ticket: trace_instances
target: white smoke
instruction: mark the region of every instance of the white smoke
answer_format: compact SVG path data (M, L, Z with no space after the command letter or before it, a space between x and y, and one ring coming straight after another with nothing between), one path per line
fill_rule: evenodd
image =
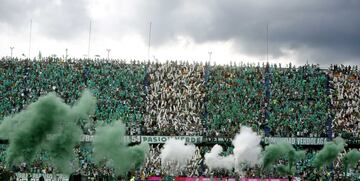
M247 127L241 127L240 132L235 137L232 142L233 146L234 146L235 166L236 170L240 171L239 165L243 164L247 164L248 166L253 167L260 162L261 147L260 145L261 137L254 132L253 132L251 128Z
M232 154L225 157L219 155L223 152L223 148L219 145L218 144L214 145L210 152L205 154L205 164L209 167L210 171L216 169L226 169L230 171L234 168L234 155Z
M230 171L234 168L237 172L241 172L243 166L246 165L250 167L253 167L260 162L261 147L260 145L261 137L254 132L253 132L251 128L245 127L241 127L240 131L235 137L232 141L232 145L234 146L234 153L225 157L219 155L224 150L220 145L216 145L211 149L210 153L205 153L205 163L209 168L210 170L215 169L226 169Z
M185 168L185 167L190 160L195 154L196 147L192 144L186 144L184 140L168 139L165 143L160 155L162 168L166 170L171 173L176 174L176 172L180 171Z

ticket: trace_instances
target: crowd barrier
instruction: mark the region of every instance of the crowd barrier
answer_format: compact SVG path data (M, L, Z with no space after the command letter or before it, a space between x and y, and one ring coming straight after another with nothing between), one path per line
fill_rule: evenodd
M280 178L263 178L265 179L257 178L238 178L238 179L234 177L211 177L213 178L207 177L163 177L154 176L144 179L147 181L160 181L169 179L177 181L288 181L288 179ZM38 181L41 176L43 176L44 180L47 181L69 181L69 176L67 176L60 174L43 174L37 173L39 174L21 173L16 173L16 180L27 181ZM292 177L292 181L296 181L297 179ZM141 181L143 180L138 179L137 180L137 181Z
M213 178L207 177L174 177L173 180L178 181L289 181L289 179L279 178L263 178L265 179L257 178L241 178L237 179L233 177L212 177ZM151 181L157 181L166 180L166 178L153 176L154 177L150 177L146 178L146 180ZM293 178L292 177L292 181L295 181L299 179Z

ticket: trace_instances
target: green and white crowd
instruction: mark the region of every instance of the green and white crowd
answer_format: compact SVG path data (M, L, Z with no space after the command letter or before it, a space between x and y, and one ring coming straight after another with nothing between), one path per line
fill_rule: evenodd
M327 69L321 69L316 65L307 65L296 67L291 65L283 66L274 64L250 65L214 65L195 63L169 61L165 63L115 60L98 60L47 58L32 60L26 60L14 58L1 58L0 63L0 120L20 111L43 95L55 91L67 103L72 104L80 95L81 91L86 88L90 89L98 100L96 113L91 118L89 123L81 126L85 134L95 134L95 126L106 124L119 119L123 120L127 126L127 135L154 135L173 136L198 135L210 137L222 137L233 138L241 126L248 126L262 136L299 137L333 137L340 135L346 139L360 138L360 71L356 66L332 65ZM112 170L108 168L100 168L93 164L91 145L83 143L73 150L78 156L81 167L77 172L86 175L113 175ZM221 171L210 173L203 162L203 156L212 145L197 145L196 155L181 174L188 176L232 174ZM159 155L162 144L151 145L150 155L139 172L147 176L167 174L161 168ZM51 166L42 164L40 156L32 165L18 165L11 169L20 172L56 172ZM310 151L306 160L298 164L298 174L308 178L317 174L312 172L309 162L313 157ZM0 145L0 167L4 166L6 145ZM259 177L262 173L254 169L246 169L245 175ZM341 175L342 164L334 164L337 175ZM319 150L308 146L308 150ZM226 150L232 150L228 146Z

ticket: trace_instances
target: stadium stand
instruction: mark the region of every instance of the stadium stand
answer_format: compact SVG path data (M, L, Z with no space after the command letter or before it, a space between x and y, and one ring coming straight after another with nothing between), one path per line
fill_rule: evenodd
M326 90L326 74L317 67L308 65L298 67L298 68L290 65L288 68L283 68L275 65L270 68L271 79L270 90L271 94L270 99L269 110L270 114L268 122L271 131L271 135L297 137L295 136L304 137L304 136L311 137L324 137L326 133L326 122L328 118L328 108Z
M231 66L222 66L217 65L209 67L209 73L206 83L206 99L207 97L206 106L206 115L204 123L208 128L206 133L209 136L218 136L233 137L238 131L239 125L246 125L252 127L254 131L262 132L261 128L264 121L264 111L263 106L264 96L264 68L252 66L242 67L233 65Z
M190 65L186 63L169 62L165 64L153 63L148 65L149 76L148 74L149 82L146 104L146 112L144 120L146 130L145 133L155 135L198 135L203 133L203 128L201 120L201 114L203 111L204 88L203 84L204 80L203 76L204 66L197 64Z
M23 109L24 103L24 97L26 94L24 87L25 71L25 65L27 61L15 59L8 59L2 58L0 62L0 97L1 101L0 110L0 117L4 117L17 112Z
M359 69L342 65L333 65L328 69L320 69L317 65L292 66L282 67L278 65L215 65L181 62L156 63L152 62L92 60L49 58L38 60L26 60L2 58L0 62L0 120L20 111L43 95L54 90L67 103L72 104L79 97L82 90L88 87L98 99L98 107L90 123L81 125L85 134L94 135L96 125L107 124L116 119L121 119L127 124L127 135L148 135L181 136L188 135L195 136L232 138L237 132L240 125L251 127L262 136L300 137L326 137L331 138L338 135L351 139L360 137L359 108L360 97L359 92ZM73 150L78 156L79 168L76 172L89 177L115 177L110 168L95 166L92 157L92 145L87 143L82 143ZM213 145L198 144L195 156L181 174L187 176L234 175L234 173L219 171L210 173L203 162L203 156ZM149 157L137 174L146 176L163 175L167 173L161 168L160 157L161 144L152 144ZM297 175L310 180L329 174L325 168L323 173L314 173L310 164L318 147L307 146L308 153L305 160L297 164ZM45 173L57 172L49 165L44 165L41 160L46 159L46 153L41 153L32 165L18 165L11 169L18 172ZM278 176L275 172L262 173L257 169L245 169L244 174L249 177ZM0 144L0 170L5 166L6 144ZM343 167L340 162L334 164L335 177L343 177ZM225 150L231 152L231 146L225 144ZM335 133L329 135L329 131Z
M341 65L331 65L329 75L332 77L330 82L331 86L331 96L332 112L331 112L334 116L333 124L335 132L347 138L353 137L358 138L360 137L360 107L359 109L360 101L360 73L357 67L353 67Z

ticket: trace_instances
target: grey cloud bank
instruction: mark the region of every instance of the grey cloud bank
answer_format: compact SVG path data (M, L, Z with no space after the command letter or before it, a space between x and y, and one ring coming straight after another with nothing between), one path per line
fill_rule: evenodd
M101 23L101 29L106 29L110 36L119 32L120 36L135 32L143 36L144 41L147 41L147 24L151 21L153 25L152 30L152 46L159 47L174 40L179 36L186 36L191 38L198 44L217 41L234 41L234 50L242 54L253 56L266 56L266 25L269 24L269 52L271 57L276 58L288 55L289 51L295 52L296 60L300 63L305 63L307 59L312 63L318 63L322 65L328 65L332 63L343 63L360 64L360 58L360 1L352 0L345 1L329 0L305 1L288 1L284 0L272 1L219 0L169 1L165 0L147 1L135 0L133 1L109 1L112 6L119 8L119 13L111 14L110 21L106 23ZM89 10L89 1L82 1L60 0L54 1L36 0L32 1L10 0L1 0L0 13L0 28L2 23L12 26L15 32L18 26L25 26L31 16L37 22L46 37L59 40L69 40L88 31L88 24L91 17ZM125 18L122 16L127 13L132 15Z

